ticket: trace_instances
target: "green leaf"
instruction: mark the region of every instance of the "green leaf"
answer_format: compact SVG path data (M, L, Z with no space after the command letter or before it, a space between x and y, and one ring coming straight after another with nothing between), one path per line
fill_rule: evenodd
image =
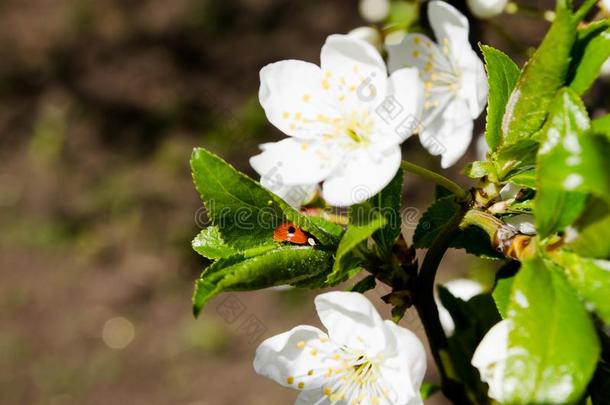
M195 185L205 205L214 225L217 226L227 244L240 250L265 244L273 244L272 237L274 228L285 222L289 221L313 235L323 245L335 247L339 239L334 231L329 231L330 225L322 227L318 225L322 219L313 220L309 217L299 213L278 197L250 178L239 172L220 158L205 149L195 148L191 158L192 173Z
M238 251L225 243L217 227L215 226L210 226L207 228L202 230L192 241L192 246L195 251L201 255L210 259L217 259L232 256L238 253Z
M609 165L603 154L605 149L598 139L589 134L590 124L586 110L579 97L571 90L566 88L559 92L553 103L548 121L545 127L543 140L538 152L537 193L535 201L536 211L536 228L542 237L561 230L572 223L580 214L585 205L588 191L594 191L610 195L609 173L605 168ZM599 145L602 149L598 150Z
M327 284L334 285L346 280L360 271L360 262L354 259L353 250L373 235L373 233L382 228L386 224L386 220L377 212L373 212L370 218L361 218L361 223L355 223L349 225L340 242L336 252L336 258L333 267L332 273L327 276Z
M516 261L509 261L502 266L498 271L496 275L496 279L494 289L492 293L492 298L493 298L497 308L503 319L508 318L508 308L515 274L520 267L520 263Z
M454 196L448 196L436 200L426 211L419 220L413 238L414 247L419 248L429 248L440 232L452 218L459 208ZM478 227L468 227L458 233L451 243L451 247L458 249L464 249L468 253L487 258L499 258L503 256L491 248L491 243L486 233Z
M376 286L376 279L374 275L369 275L359 281L350 288L349 291L356 292L364 293L365 292L374 289Z
M507 55L500 51L489 46L482 45L481 48L485 61L485 66L487 73L489 88L489 96L487 108L486 129L485 137L491 151L495 151L497 147L502 141L502 132L501 128L502 118L504 114L509 97L515 86L521 70L517 66Z
M300 284L329 272L332 266L332 253L308 247L286 245L277 248L267 253L244 259L244 255L238 255L228 258L218 260L206 269L197 281L193 299L193 309L196 316L205 304L213 297L225 291L240 291L253 290L286 284Z
M563 270L568 281L577 292L582 299L589 304L591 309L597 313L606 325L610 325L610 301L607 296L610 291L610 261L588 258L584 258L572 252L564 251L557 251L552 254L552 258Z
M379 193L373 197L376 206L380 211L381 215L385 218L386 224L380 229L373 234L373 238L378 245L386 255L390 253L397 239L401 233L401 227L402 223L401 216L402 188L404 176L401 168L390 183Z
M574 76L570 83L570 87L579 94L583 94L588 90L599 75L601 68L604 63L610 56L610 28L598 35L587 44L584 50L582 57L578 61L575 70Z
M505 402L510 403L572 403L582 396L593 374L600 351L600 346L592 320L578 297L562 275L561 270L539 258L524 261L514 281L508 312L512 324L508 339L508 356L504 370L503 387Z
M530 169L515 174L507 178L505 181L513 183L520 186L530 188L536 190L536 169Z
M421 217L418 223L413 236L413 243L415 248L426 248L430 247L440 232L457 211L459 207L455 200L454 196L448 196L435 200L432 204Z
M606 259L610 258L610 238L606 237L599 237L607 234L610 227L610 206L605 202L600 199L592 198L581 216L573 226L574 231L567 242L567 247L582 256L602 259Z
M501 320L501 318L490 294L479 294L466 301L453 296L445 287L439 286L438 290L440 300L451 316L455 325L455 329L452 335L448 338L451 355L455 371L466 384L470 387L472 392L486 392L480 381L478 371L471 365L471 359L480 342L491 327ZM483 404L486 398L479 401Z
M576 38L576 22L571 11L567 0L558 0L556 10L556 18L541 44L532 57L526 64L509 99L505 114L502 121L503 143L509 145L528 139L542 127L556 93L565 83L570 62L571 50Z
M420 388L420 393L423 401L429 398L436 393L440 391L440 387L438 385L431 383L427 382L423 382Z
M593 120L591 124L593 133L606 136L607 139L610 139L610 114L601 117Z
M553 106L546 129L546 136L539 150L538 158L540 187L559 189L572 192L592 193L610 201L610 147L610 143L605 137L592 134L590 130L590 123L586 109L579 97L573 90L565 88L559 92Z
M477 179L486 176L492 181L497 181L497 174L495 165L491 162L487 161L475 161L466 165L462 171L463 174L471 178Z

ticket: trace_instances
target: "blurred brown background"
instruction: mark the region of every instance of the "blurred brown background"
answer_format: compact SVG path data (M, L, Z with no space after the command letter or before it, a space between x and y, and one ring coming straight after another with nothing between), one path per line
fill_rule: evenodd
M192 318L190 303L192 284L206 262L190 250L190 239L197 233L203 217L187 166L191 148L204 145L252 175L246 158L257 152L257 144L282 137L267 123L257 102L258 70L267 63L288 58L318 62L320 47L327 35L363 25L355 0L146 0L2 0L0 7L0 404L179 404L202 405L247 404L290 404L296 394L256 375L250 365L257 345L264 338L303 323L318 324L309 291L239 293L221 296L212 302L198 321ZM494 20L493 25L505 21L512 43L490 25L478 27L482 40L508 52L521 63L529 46L537 43L548 25L537 18L507 16ZM409 175L404 195L412 209L404 231L411 232L418 215L431 200L431 188ZM456 253L447 260L440 276L445 279L494 266ZM437 160L425 154L415 139L405 145L405 157L437 169ZM419 331L416 315L409 311L403 324ZM462 182L457 165L449 174ZM428 403L444 403L439 394ZM227 316L227 305L240 310ZM377 304L379 291L368 294ZM482 279L489 280L489 272L482 271Z

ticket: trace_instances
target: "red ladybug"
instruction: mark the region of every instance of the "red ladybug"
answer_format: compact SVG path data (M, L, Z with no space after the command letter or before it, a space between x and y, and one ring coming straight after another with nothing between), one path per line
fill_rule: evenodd
M273 235L273 240L277 242L285 242L300 245L304 245L308 244L312 246L316 245L315 239L296 226L292 223L288 222L280 225L275 228Z

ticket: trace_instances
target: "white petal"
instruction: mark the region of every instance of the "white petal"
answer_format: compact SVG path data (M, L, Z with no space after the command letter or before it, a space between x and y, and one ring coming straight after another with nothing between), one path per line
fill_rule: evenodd
M295 405L331 405L331 403L328 396L325 395L322 390L318 389L316 390L302 391L298 396Z
M394 145L382 151L377 151L372 148L369 150L360 148L347 155L341 164L323 184L322 197L330 204L336 206L349 206L369 199L383 189L392 179L400 167L401 153L399 146Z
M441 166L445 168L452 166L467 150L472 138L473 126L473 122L470 116L466 103L457 98L449 103L443 111L430 123L426 125L420 135L420 141L425 148L433 155L442 155Z
M287 332L272 337L263 341L257 349L253 367L257 373L271 379L284 386L302 390L320 389L327 380L322 374L330 367L335 367L338 363L327 354L340 350L339 348L329 341L325 334L317 328L311 326L301 325Z
M389 82L388 97L382 106L391 101L391 107L388 112L382 108L377 108L376 113L377 121L382 125L387 127L387 135L396 139L395 143L400 144L421 128L421 123L424 99L424 88L417 69L415 68L402 68L392 73Z
M260 72L259 100L269 121L280 130L286 134L302 138L312 138L320 136L324 131L324 126L318 122L318 115L323 114L329 115L329 100L322 87L322 74L320 68L314 64L296 60L285 60L264 66Z
M483 19L489 18L493 17L502 13L505 8L507 4L508 0L467 0L467 4L471 12L477 17Z
M465 50L472 49L468 40L469 30L469 26L468 19L463 15L454 7L447 3L442 1L431 1L428 6L428 15L432 29L436 37L438 44L444 47L446 41L449 46L449 51L452 56L452 59L459 60Z
M486 382L489 386L489 396L501 402L503 401L503 389L502 385L506 360L508 356L508 337L511 326L510 320L503 320L496 324L489 330L480 343L475 352L472 359L472 365L479 370L482 381Z
M380 33L377 29L369 26L361 26L349 31L347 35L351 36L357 39L366 41L367 42L374 46L377 50L381 50L382 40Z
M329 336L332 342L353 350L360 350L368 354L372 358L384 349L386 345L386 339L384 323L377 311L371 303L363 294L352 292L335 291L319 295L314 299L319 318L328 331Z
M392 398L391 404L422 404L421 396L419 391L426 371L426 354L424 346L418 337L411 331L398 325L391 321L385 321L385 326L395 343L392 351L387 349L384 353L384 361L380 369L384 387L389 388Z
M407 34L399 44L386 46L388 53L388 65L390 72L406 67L416 67L420 71L423 77L429 71L428 64L438 65L445 70L449 70L451 66L448 58L443 53L435 43L426 36L422 34Z
M250 164L265 180L269 187L272 183L275 190L285 186L316 184L325 179L337 165L341 157L333 148L332 144L321 141L309 141L293 138L289 138L278 142L265 144L262 153L250 158Z
M380 54L374 46L365 41L346 35L335 34L328 37L321 51L321 66L325 82L328 86L328 92L340 97L347 94L347 89L354 89L353 97L357 99L360 104L374 109L386 95L387 83L387 73L386 66Z
M460 62L461 63L462 79L459 94L461 98L465 99L468 104L471 116L474 119L480 115L484 108L487 102L488 92L488 84L483 62L474 51L472 49L464 51L463 56Z

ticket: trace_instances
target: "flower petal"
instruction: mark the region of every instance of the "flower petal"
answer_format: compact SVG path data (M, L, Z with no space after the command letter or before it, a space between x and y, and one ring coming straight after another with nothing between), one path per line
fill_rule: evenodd
M469 33L469 26L468 19L463 15L454 7L447 3L442 1L431 1L428 6L428 15L432 29L438 43L446 54L450 53L453 60L459 61L465 51L472 49L468 39ZM448 50L445 52L445 46Z
M350 153L323 184L322 195L327 202L335 206L347 206L362 202L372 197L384 188L392 179L400 167L401 153L399 146L393 145L383 150L366 149L361 148Z
M451 68L450 63L446 55L440 50L439 46L426 36L422 34L407 34L399 44L386 46L388 53L388 66L391 73L401 68L408 67L417 67L423 76L430 72L433 65L437 64L446 69Z
M331 405L329 397L325 395L322 390L316 389L318 390L310 390L302 391L298 396L295 405Z
M309 141L293 138L289 138L278 142L265 144L262 153L250 158L250 164L265 180L268 185L272 184L277 189L284 186L317 184L326 178L335 168L340 161L341 157L338 151L333 150L333 144L317 141Z
M460 97L467 101L469 108L471 117L474 119L478 117L484 109L487 102L488 92L488 84L483 62L474 51L472 49L465 51L461 61L462 79L460 90Z
M340 349L329 341L326 335L320 329L310 326L300 325L287 332L274 336L263 341L257 349L253 367L257 373L271 379L284 386L302 390L322 390L322 385L329 380L323 376L328 369L337 366L337 361L330 355Z
M381 377L389 391L391 398L391 404L397 404L414 405L423 403L420 393L420 389L426 370L427 363L425 349L420 339L411 331L398 325L391 321L384 321L385 328L393 338L394 345L393 350L386 349L384 355L385 359L380 368Z
M472 138L473 126L473 122L470 116L468 107L466 103L459 99L455 99L448 103L444 110L425 126L423 131L420 134L420 141L425 148L433 155L442 155L441 166L445 168L452 166L467 150Z
M335 291L319 295L314 299L319 318L328 331L329 337L333 343L354 350L360 350L366 353L371 359L386 347L386 334L383 321L375 308L363 294L352 292Z
M321 51L322 83L328 94L340 101L344 98L355 98L360 106L367 106L374 109L386 96L387 72L386 66L380 54L373 45L363 40L347 35L334 34L328 37Z
M295 60L285 60L267 65L260 70L260 77L259 100L269 121L284 133L296 137L308 139L319 137L325 131L325 125L319 119L320 114L329 114L329 104L328 97L321 87L322 75L320 68L316 64Z
M395 138L395 143L400 144L420 129L424 102L424 90L423 83L419 77L419 71L415 68L402 68L392 73L389 80L388 99L392 101L392 105L391 114L383 114L379 111L386 111L378 108L376 116L384 124L389 127L385 136L390 135L391 138Z
M472 365L479 370L482 381L487 383L489 387L488 396L501 402L503 401L503 382L505 363L508 357L508 337L511 326L511 320L503 320L492 327L483 338L476 350L471 361Z

